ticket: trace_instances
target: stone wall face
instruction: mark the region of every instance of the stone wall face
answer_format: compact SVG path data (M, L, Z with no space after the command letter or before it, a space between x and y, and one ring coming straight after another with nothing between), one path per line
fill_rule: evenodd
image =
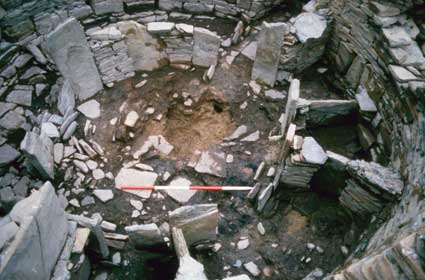
M357 90L370 96L377 109L377 113L368 118L362 114L362 121L369 131L376 139L370 150L374 160L392 166L400 171L406 184L401 200L392 210L391 218L383 224L365 245L364 241L356 251L357 255L349 259L344 267L338 271L334 279L370 279L381 275L381 279L423 279L422 268L409 257L418 260L418 250L423 242L419 237L424 231L423 220L425 216L425 202L420 195L425 187L425 117L424 112L425 72L424 47L418 44L425 35L423 23L412 18L408 12L420 11L418 4L423 5L423 1L349 1L335 0L330 2L330 7L334 17L334 28L327 52L328 65L334 65L333 83L341 88L349 88L349 94L353 96ZM408 243L407 248L402 247Z
M260 0L159 0L158 4L160 9L168 11L176 10L185 12L191 14L204 14L206 13L213 14L219 17L241 17L247 19L251 19L258 18L266 14L274 6L284 1Z
M88 1L74 0L42 0L38 1L10 0L2 0L0 3L0 23L1 33L11 41L17 41L30 35L36 31L40 34L46 34L51 31L61 22L68 17L74 17L78 19L83 19L93 14L101 16L113 13L121 13L124 11L131 11L135 8L141 7L145 9L153 10L157 8L164 11L182 11L189 14L213 14L220 17L241 18L247 20L258 18L264 15L275 6L285 1L281 0L189 0L159 0L157 6L155 1L147 0L92 0Z

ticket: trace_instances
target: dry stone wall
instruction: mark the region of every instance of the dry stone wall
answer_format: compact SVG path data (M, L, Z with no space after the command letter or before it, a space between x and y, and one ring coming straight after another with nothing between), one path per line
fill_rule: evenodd
M369 141L370 150L374 160L390 166L400 171L406 184L399 203L394 206L389 218L373 235L369 242L364 240L344 266L328 279L421 279L425 276L420 263L423 233L424 201L417 195L423 192L425 180L425 158L423 152L425 141L424 93L425 85L425 71L423 38L425 34L423 1L336 1L329 2L334 19L334 27L326 57L334 67L333 83L342 88L346 87L352 89L347 92L358 101L365 138Z

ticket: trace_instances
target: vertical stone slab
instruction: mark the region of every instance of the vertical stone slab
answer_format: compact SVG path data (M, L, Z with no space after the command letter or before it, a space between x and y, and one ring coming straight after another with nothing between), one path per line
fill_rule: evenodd
M295 119L296 111L297 106L300 93L300 81L297 79L293 79L291 82L290 87L288 93L288 97L286 106L283 121L282 119L281 131L283 135L285 135L287 126Z
M2 260L0 264L0 280L19 279L25 279L40 280L49 279L50 275L46 270L42 262L43 258L42 249L39 240L39 235L37 225L35 219L32 217L27 217L20 226L19 230L11 244L2 255Z
M94 61L93 55L89 48L83 29L79 22L74 18L70 18L61 24L47 36L46 45L50 55L61 73L70 83L73 90L80 101L90 98L103 88L99 73Z
M205 67L209 67L212 65L216 65L218 60L218 56L221 40L219 36L212 32L207 29L201 28L194 28L194 37L193 58L192 63L197 66Z
M273 86L275 82L280 58L282 43L283 45L284 35L287 31L287 25L284 23L271 23L263 22L261 31L259 36L257 49L255 61L253 66L251 79L260 81L270 86Z
M68 222L63 209L53 187L50 182L46 182L39 190L35 192L29 197L18 202L12 210L10 214L11 219L20 226L15 238L3 254L3 258L0 263L0 280L7 279L49 279L52 272L64 246L68 233Z
M27 132L20 146L21 149L29 160L32 165L37 169L41 176L42 176L46 179L54 179L54 170L53 147L53 142L46 136L40 136L32 132Z

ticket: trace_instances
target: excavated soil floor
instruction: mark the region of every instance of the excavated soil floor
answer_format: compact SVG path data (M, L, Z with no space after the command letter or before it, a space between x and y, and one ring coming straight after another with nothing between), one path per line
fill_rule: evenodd
M279 143L268 141L268 133L278 125L278 119L284 110L285 100L276 101L268 99L262 94L247 96L252 62L240 55L230 67L218 66L213 80L209 83L202 82L203 69L184 71L166 67L148 74L139 73L133 78L119 83L97 98L101 105L101 117L93 122L97 127L96 133L91 137L105 148L107 161L105 172L111 171L115 176L124 163L133 160L132 153L151 135L161 134L176 148L169 156L163 156L151 151L140 162L151 165L159 175L167 171L174 177L182 176L199 185L254 185L253 176L260 163L264 160L270 165L276 163L280 147ZM342 244L353 249L361 230L342 209L335 199L312 192L296 192L282 188L266 211L267 217L258 215L246 197L246 192L197 192L188 204L205 203L217 203L221 214L217 240L223 247L217 252L192 248L192 254L204 264L209 279L220 279L228 275L250 274L239 264L254 261L263 272L262 276L254 279L300 279L317 267L328 273L345 259L341 249ZM172 250L141 251L136 249L129 243L121 244L117 242L117 247L124 246L119 251L123 260L129 261L127 266L116 266L109 262L99 261L96 251L89 254L92 260L93 276L103 271L108 271L110 279L174 279L177 263ZM159 225L166 220L168 212L178 208L179 204L167 196L162 200L151 198L143 202L147 214L131 219L133 208L128 201L137 197L115 189L112 181L106 179L97 183L97 188L111 188L114 193L114 199L104 204L100 202L76 209L77 213L101 213L104 219L118 225L117 232L125 234L124 227L136 223L155 223ZM234 162L227 164L227 178L221 178L197 173L187 165L195 150L216 150L234 155ZM350 127L341 135L340 130L323 132L319 130L305 132L317 136L324 147L348 155L355 155L357 144L354 127ZM314 67L303 83L301 97L314 99L338 98L334 91L327 86ZM126 112L136 110L142 118L132 131L135 137L112 141L115 131L110 123L111 119L120 117L120 106ZM260 131L260 139L254 142L242 142L230 147L221 146L222 139L231 134L240 125L248 125L249 132ZM238 250L235 245L241 237L249 237L250 245L246 250ZM310 242L323 248L323 252L311 251L306 246ZM185 106L183 94L191 96L193 103L191 107ZM266 233L263 237L256 228L260 221L264 225ZM136 89L135 85L146 79L146 85ZM150 115L145 114L147 108L154 108L155 112ZM78 130L78 136L83 135L83 122ZM91 189L78 196L90 195ZM169 181L158 180L163 185ZM246 109L240 108L247 101ZM311 262L304 262L310 256Z
M287 100L276 101L266 98L264 94L248 96L252 62L240 54L231 66L223 67L224 57L221 58L213 79L209 84L202 81L205 68L186 71L166 67L151 73L138 73L134 78L118 83L97 98L101 105L101 117L92 122L98 128L91 138L101 144L106 152L105 172L111 171L115 176L124 163L133 160L132 153L139 148L150 135L163 135L174 147L174 151L167 157L151 151L140 162L151 165L159 175L169 171L172 176L168 181L159 180L158 184L167 184L173 177L182 176L188 179L195 185L254 185L253 176L261 161L276 165L281 145L268 140L269 132L277 128L278 120L284 109ZM263 216L259 215L246 198L246 192L199 192L186 204L217 203L220 213L217 241L223 246L217 253L207 249L191 248L191 254L204 264L209 279L221 279L229 275L250 274L240 265L253 260L262 271L262 276L250 279L300 279L317 267L329 273L347 257L341 252L341 245L353 249L363 228L355 224L334 199L311 191L298 192L281 188L267 208ZM89 252L93 277L106 270L110 279L174 279L178 263L173 251L167 248L150 251L137 250L129 243L116 242L115 246L123 249L113 249L111 253L120 252L127 265L117 266L110 262L101 261L95 251ZM104 219L117 224L117 233L125 234L124 227L136 223L161 223L167 220L167 213L181 206L169 197L160 200L153 198L143 201L143 209L148 213L131 219L133 208L129 201L137 198L127 193L115 189L112 181L106 179L98 182L95 188L108 188L114 191L114 199L104 204L98 201L94 204L76 209L76 213L101 213ZM353 125L340 128L322 129L301 132L316 137L324 148L353 157L357 155L359 145ZM209 150L223 151L234 156L234 161L226 165L226 179L197 173L187 165L196 150ZM324 83L324 78L314 66L301 76L301 97L312 99L341 98ZM112 142L113 135L118 133L109 122L116 117L119 123L122 117L134 109L142 118L132 130L133 138L123 137ZM239 125L247 125L249 132L260 131L260 139L254 142L239 142L234 146L221 146L224 137L229 136ZM207 27L221 34L231 34L235 25L224 21L201 21L193 23L197 26ZM238 250L235 245L241 237L249 237L250 245L246 250ZM323 252L307 249L307 242L323 248ZM256 227L260 221L267 232L264 236L260 235ZM83 136L84 124L81 119L77 136ZM190 96L193 104L189 107L184 104L185 96ZM85 192L78 194L79 198L92 194L88 188ZM147 84L140 88L134 87L143 80L147 80ZM148 108L154 108L155 112L150 115L145 113ZM277 86L281 90L288 90L287 84Z

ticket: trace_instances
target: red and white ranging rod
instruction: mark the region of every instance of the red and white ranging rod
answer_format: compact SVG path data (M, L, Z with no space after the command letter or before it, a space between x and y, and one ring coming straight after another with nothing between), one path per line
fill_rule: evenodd
M122 185L121 190L192 190L213 191L249 191L253 188L252 187L244 186L123 186Z

